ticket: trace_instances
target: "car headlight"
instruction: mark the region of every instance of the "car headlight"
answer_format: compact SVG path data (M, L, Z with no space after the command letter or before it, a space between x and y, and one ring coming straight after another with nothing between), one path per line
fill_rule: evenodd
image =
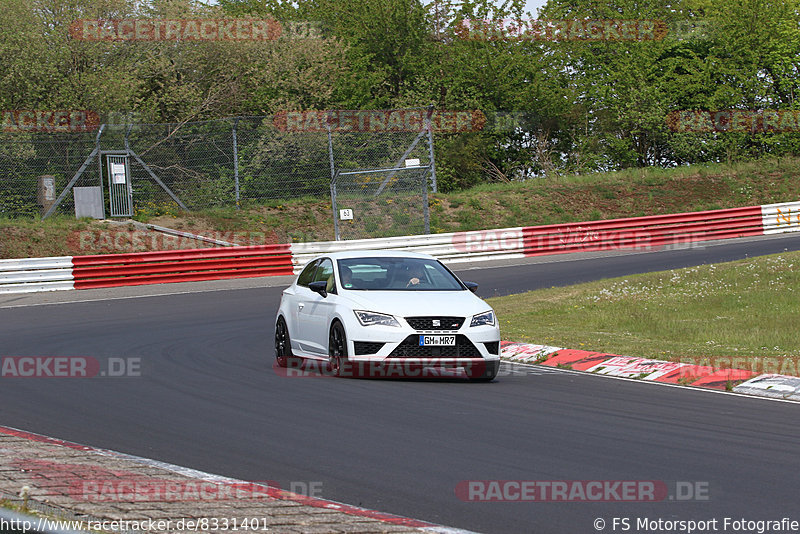
M400 327L399 322L391 315L367 311L354 311L354 312L362 326L369 326L376 325L385 326Z
M485 325L492 326L495 324L494 312L492 310L473 316L470 327L483 326Z

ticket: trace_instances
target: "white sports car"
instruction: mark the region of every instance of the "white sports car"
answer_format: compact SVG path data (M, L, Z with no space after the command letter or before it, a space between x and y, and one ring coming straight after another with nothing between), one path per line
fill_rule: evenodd
M474 294L478 284L462 281L434 257L420 253L389 251L354 251L331 253L319 256L308 263L291 286L283 291L275 328L275 346L277 365L284 367L295 361L325 361L328 371L338 376L425 376L430 369L463 371L470 379L488 381L495 378L499 367L500 339L498 321L491 307Z

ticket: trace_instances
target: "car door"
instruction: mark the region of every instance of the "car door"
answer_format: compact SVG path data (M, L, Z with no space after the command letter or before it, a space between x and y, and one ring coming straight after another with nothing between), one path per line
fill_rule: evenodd
M313 281L316 270L319 264L319 260L315 260L306 265L298 278L296 284L285 291L284 296L286 303L285 312L287 316L287 323L292 347L293 351L303 353L307 352L308 342L307 336L309 331L303 323L304 318L299 313L310 299L313 292L308 288L308 284Z
M304 292L306 296L299 307L299 321L305 331L303 335L305 346L301 349L327 359L328 349L328 322L333 310L333 301L330 295L324 297L306 287ZM323 281L328 282L328 288L333 289L333 264L331 258L324 258L319 261L313 281Z

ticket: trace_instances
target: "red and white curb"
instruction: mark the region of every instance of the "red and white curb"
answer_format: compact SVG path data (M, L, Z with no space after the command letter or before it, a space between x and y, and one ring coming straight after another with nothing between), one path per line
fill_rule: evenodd
M706 388L780 399L800 401L800 377L770 373L760 374L753 371L730 366L708 365L647 359L541 345L503 341L501 345L501 359L505 361L564 368L597 374L673 384ZM746 363L740 357L729 362Z
M97 448L0 425L0 433L19 438L68 448L85 453L89 456L94 455L117 458L168 471L200 481L221 484L259 486L264 488L264 492L276 499L290 501L316 508L322 508L354 516L376 520L387 524L419 529L423 531L444 534L476 534L471 531L449 527L421 520L396 515L329 500L311 497L269 487L262 484L240 480L146 458L106 449Z

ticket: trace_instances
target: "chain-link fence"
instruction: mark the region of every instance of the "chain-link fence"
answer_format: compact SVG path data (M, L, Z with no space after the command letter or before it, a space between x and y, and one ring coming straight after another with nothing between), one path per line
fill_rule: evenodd
M40 176L52 176L55 180L55 192L61 192L85 162L96 146L96 133L89 132L75 133L30 133L6 132L0 134L0 217L33 217L40 213L37 187ZM83 171L80 182L75 185L97 185L99 179L98 160L94 157ZM74 213L71 195L59 208L66 213Z
M333 147L334 175L331 185L331 193L336 239L349 239L430 233L428 195L429 186L435 187L435 177L429 131L425 129L418 132L383 134L376 143L373 134L360 133L332 135L331 142Z
M432 137L423 119L406 128L363 131L325 120L314 123L297 120L287 122L285 116L246 117L179 124L103 124L96 132L68 133L3 133L0 148L0 217L26 217L52 213L75 214L72 187L101 187L106 216L126 215L115 212L109 194L114 189L109 156L125 155L131 188L133 213L155 214L229 206L247 206L271 200L307 197L331 200L335 223L341 227L341 239L420 233L426 231L428 187L435 186ZM43 209L36 187L43 175L54 177L56 205L46 204ZM350 209L354 218L339 222L340 209ZM427 112L416 110L417 118Z

